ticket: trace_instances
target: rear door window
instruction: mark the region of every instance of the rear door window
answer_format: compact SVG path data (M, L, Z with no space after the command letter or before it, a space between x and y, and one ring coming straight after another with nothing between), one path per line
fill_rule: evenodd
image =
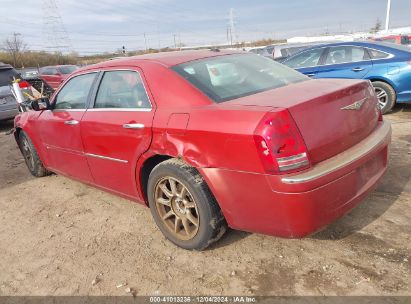
M368 52L364 48L351 46L339 46L337 47L332 47L330 48L325 61L325 64L338 64L363 61L369 59Z
M150 109L151 107L143 82L139 73L134 71L109 71L104 73L103 78L99 87L95 102L94 108L127 108L131 109L135 108L144 109Z

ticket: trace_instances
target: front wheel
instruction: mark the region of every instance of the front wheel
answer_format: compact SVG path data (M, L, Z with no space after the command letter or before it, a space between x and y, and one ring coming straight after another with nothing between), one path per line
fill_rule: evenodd
M194 250L202 250L217 240L223 235L227 228L226 222L216 201L202 177L195 168L189 166L180 160L176 159L171 159L157 165L150 174L148 184L148 198L151 212L157 225L165 237L176 245L185 249Z
M378 101L382 114L385 114L391 111L396 101L396 94L394 89L388 84L384 82L378 81L374 81L376 82L372 82Z
M36 150L31 140L25 132L21 131L19 135L19 147L25 160L27 166L31 174L36 177L42 177L48 175L49 173L45 168L42 163Z

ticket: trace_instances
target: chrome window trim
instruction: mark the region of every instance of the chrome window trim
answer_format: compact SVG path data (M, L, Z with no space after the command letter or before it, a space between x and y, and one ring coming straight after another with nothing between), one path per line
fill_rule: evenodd
M345 45L339 45L338 47L346 46L363 48L369 50L375 50L375 51L387 54L388 56L384 58L377 58L375 59L371 58L367 60L353 61L345 62L343 63L331 64L315 65L313 66L293 68L294 69L300 69L311 68L328 66L333 65L337 65L351 63L355 63L369 61L373 61L390 59L395 57L395 55L390 53L373 48L369 47L365 47L353 45L347 45L349 44ZM329 47L325 46L326 47L321 47L318 49L333 48L337 47L338 46L333 46ZM287 60L283 62L286 65ZM305 50L308 51L310 50Z
M87 111L90 112L105 112L109 111L120 112L151 112L152 110L152 108L88 108Z
M104 74L102 76L96 92L95 97L93 101L92 108L88 108L88 111L92 110L93 111L135 111L148 112L152 111L153 107L153 104L148 93L146 86L144 82L144 79L141 74L140 71L132 69L120 68L110 69L110 67L105 68L97 70L104 73L109 72L122 71L127 71L134 72L138 74L140 78L146 95L150 104L150 108L94 108L96 100L100 87L101 84L104 78Z
M319 163L307 171L302 173L282 178L281 181L286 184L299 184L309 182L325 176L346 166L360 159L374 150L380 147L387 139L391 137L391 125L387 122L383 122L374 133L369 136L359 143L337 155L329 159Z
M48 111L57 112L79 112L84 111L85 113L86 109L54 109L56 110L52 109L54 110L50 110Z
M107 160L123 163L128 163L128 161L126 160L119 159L105 156L89 153L84 153L84 155L96 158Z

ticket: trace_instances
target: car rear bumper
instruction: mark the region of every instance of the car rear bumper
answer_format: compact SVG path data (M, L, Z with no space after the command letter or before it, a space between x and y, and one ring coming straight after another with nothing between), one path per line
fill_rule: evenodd
M285 237L302 237L318 230L344 214L361 202L368 193L373 190L387 169L389 145L391 138L391 126L385 122L380 124L371 135L350 149L314 166L308 170L287 176L278 176L252 173L213 168L203 168L199 169L205 178L220 205L230 227L237 229Z
M11 119L13 118L19 113L17 108L13 108L15 109L4 110L0 110L0 121L5 120Z

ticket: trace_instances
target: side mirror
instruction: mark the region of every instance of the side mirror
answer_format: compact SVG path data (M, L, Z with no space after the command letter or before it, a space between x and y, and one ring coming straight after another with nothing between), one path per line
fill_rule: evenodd
M51 109L51 106L48 98L41 98L39 99L34 100L31 102L31 106L34 111L39 111Z

